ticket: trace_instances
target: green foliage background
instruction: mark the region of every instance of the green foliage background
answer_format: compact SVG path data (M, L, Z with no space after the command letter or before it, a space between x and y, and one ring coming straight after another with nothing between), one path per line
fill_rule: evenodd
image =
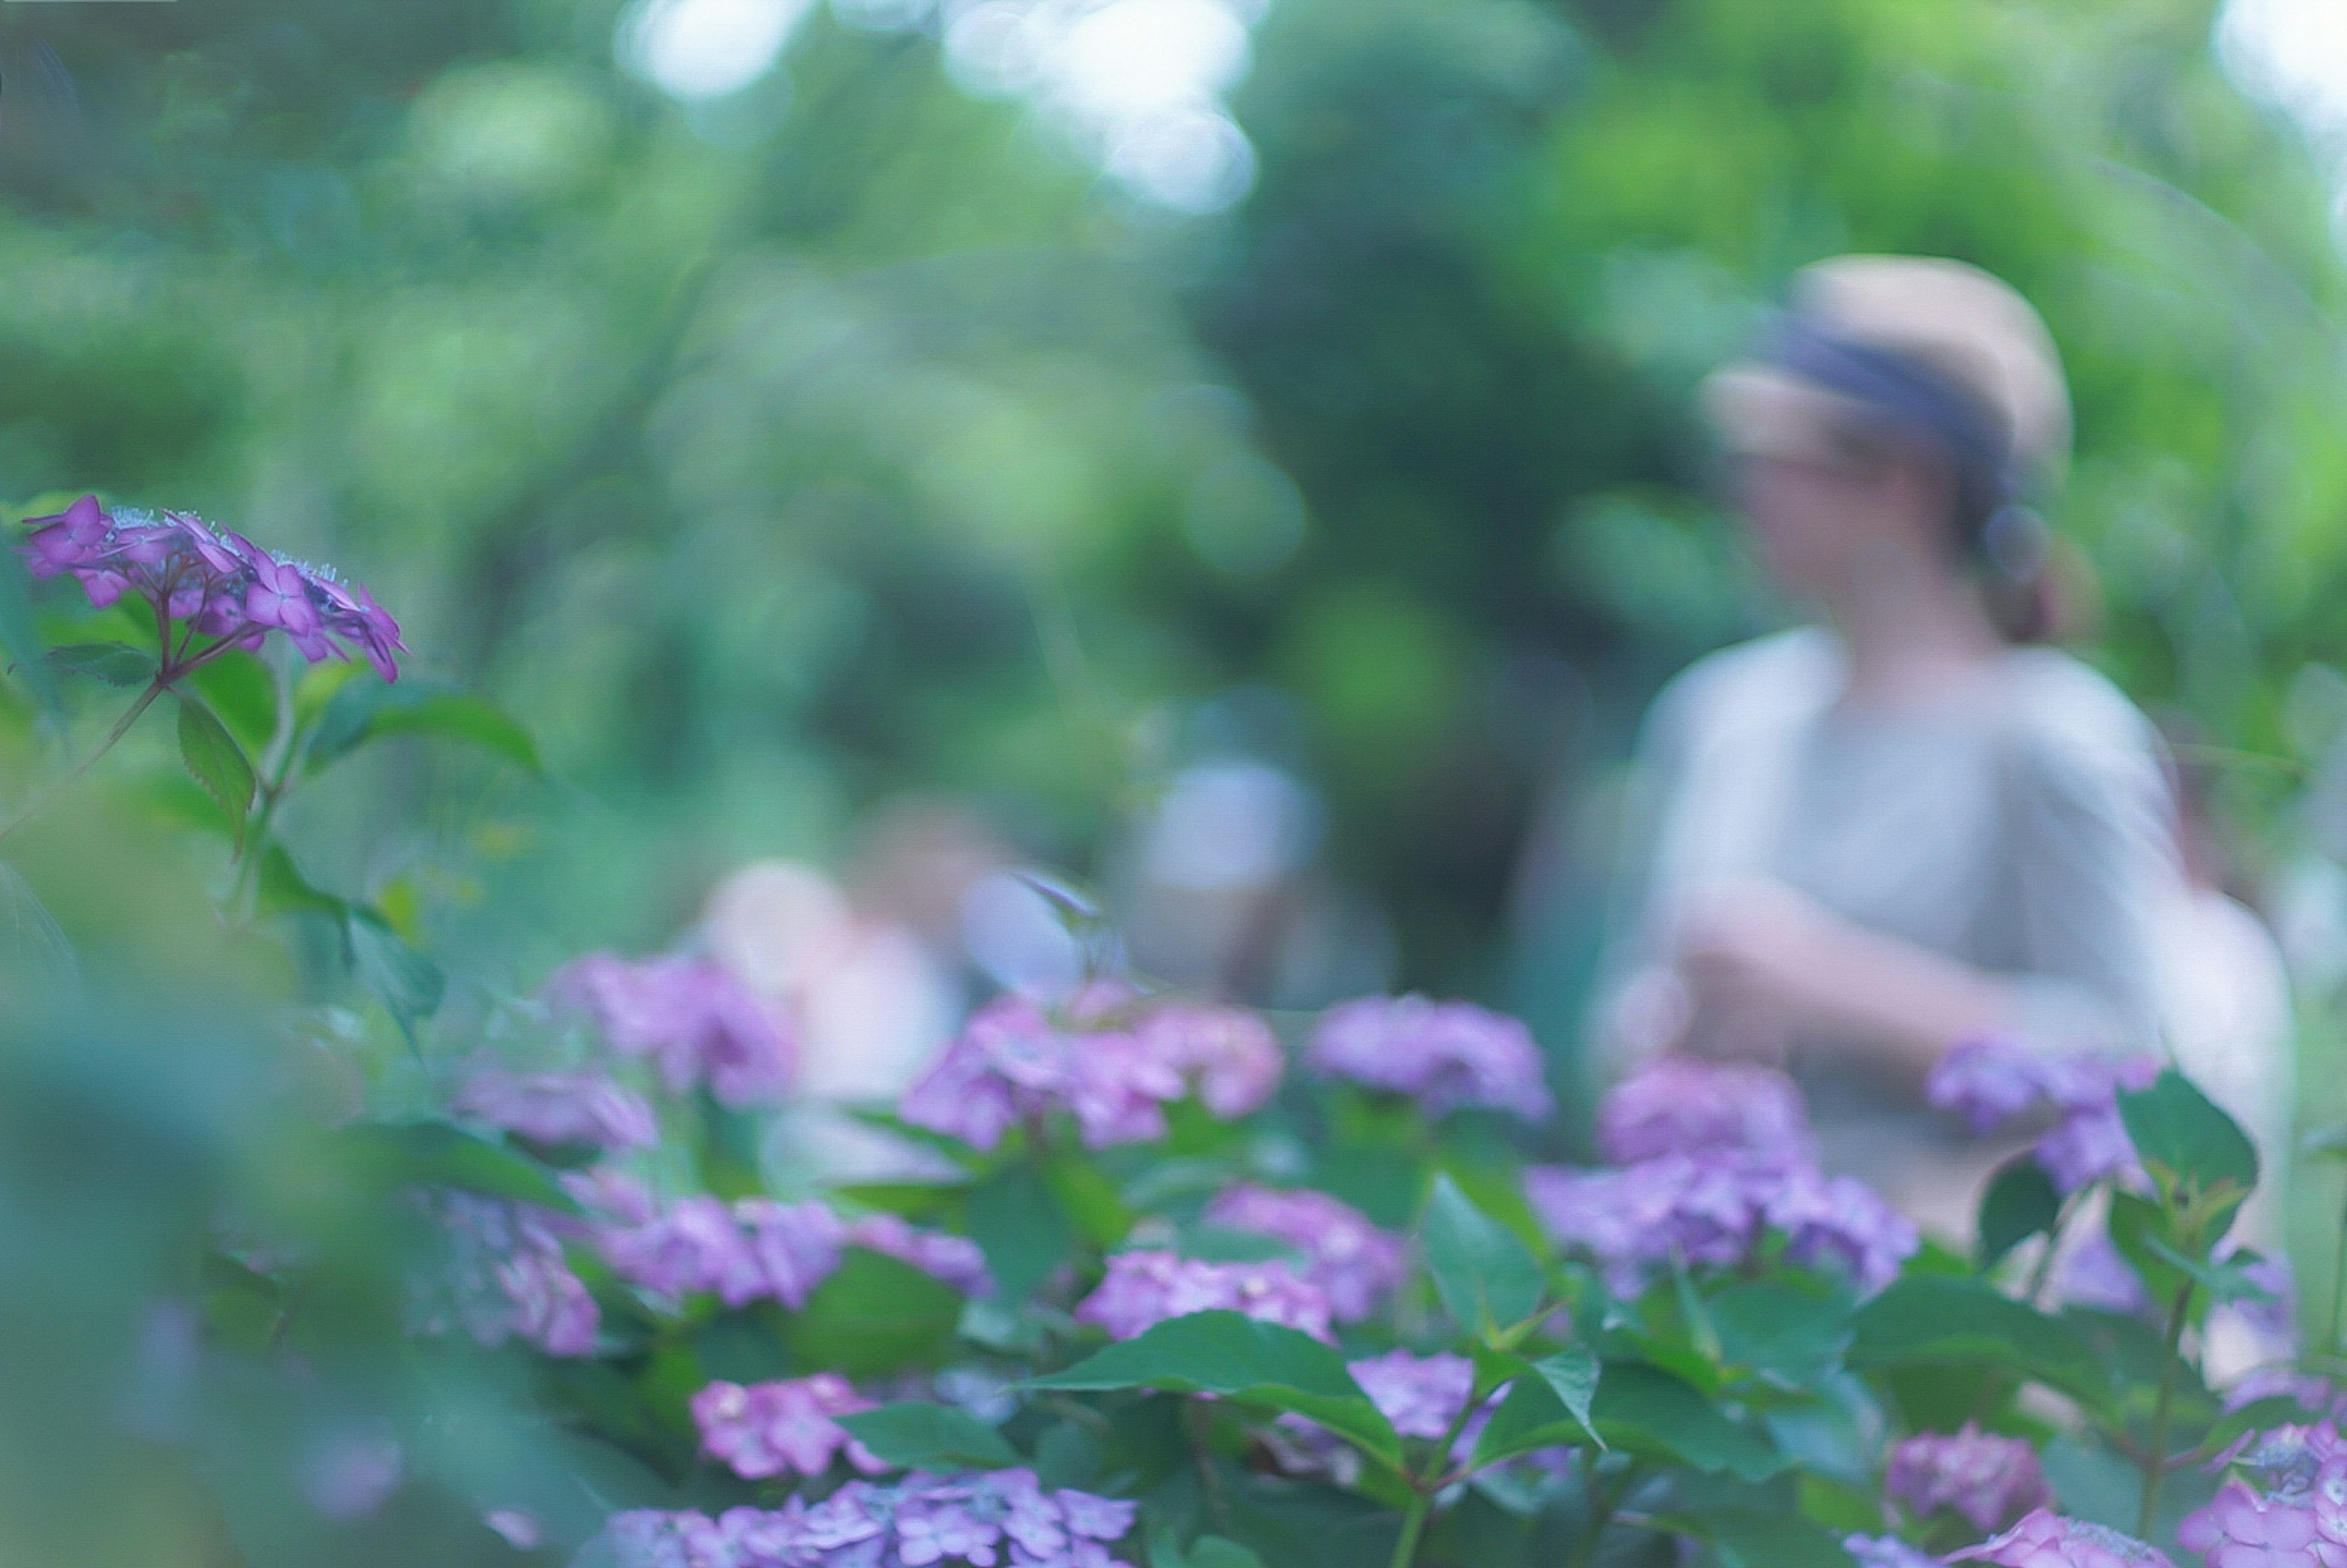
M931 34L859 32L818 6L774 75L729 105L684 111L614 66L614 5L522 0L352 6L193 0L0 8L0 496L95 487L128 501L188 506L352 569L404 615L424 663L528 715L557 785L481 770L445 804L415 757L320 793L289 830L340 884L453 891L466 932L522 931L527 958L661 938L716 871L754 852L833 855L861 812L907 789L979 798L1040 857L1084 874L1175 762L1181 717L1216 692L1268 683L1297 704L1301 766L1332 804L1332 862L1397 922L1400 982L1477 993L1531 1010L1562 1043L1604 876L1608 773L1652 687L1688 657L1773 619L1716 508L1688 391L1799 263L1851 248L1962 255L2011 277L2045 308L2072 367L2082 439L2061 522L2093 554L2107 600L2099 658L2147 705L2188 713L2268 865L2306 838L2297 803L2342 709L2328 674L2347 559L2337 260L2317 160L2218 71L2199 0L1275 0L1234 107L1261 160L1252 196L1226 215L1185 220L1134 206L1017 105L959 91ZM1214 544L1290 525L1301 507L1302 546L1257 573Z

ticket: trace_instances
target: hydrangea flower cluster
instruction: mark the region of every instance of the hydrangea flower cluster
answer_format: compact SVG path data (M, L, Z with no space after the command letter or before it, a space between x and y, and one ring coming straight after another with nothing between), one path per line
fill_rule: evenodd
M1415 994L1394 998L1365 998L1337 1005L1323 1014L1315 1030L1307 1059L1317 1071L1383 1091L1411 1096L1435 1115L1461 1108L1500 1109L1534 1122L1549 1115L1554 1104L1544 1082L1542 1058L1528 1030L1519 1021L1462 1001L1437 1002Z
M1922 1520L1942 1509L1951 1509L1970 1522L1976 1531L1985 1535L2054 1501L2035 1450L2024 1440L1982 1433L1975 1423L1968 1423L1956 1434L1922 1434L1894 1445L1886 1465L1885 1493Z
M546 1144L589 1146L605 1150L651 1147L658 1142L658 1127L652 1110L642 1096L594 1071L520 1073L486 1065L471 1071L450 1102L454 1112Z
M1303 1278L1325 1293L1335 1322L1350 1324L1367 1320L1381 1299L1400 1283L1406 1272L1406 1252L1402 1238L1378 1227L1356 1209L1323 1193L1311 1190L1283 1191L1244 1183L1222 1192L1207 1207L1203 1217L1209 1223L1278 1240L1296 1249L1303 1260Z
M1995 1568L2175 1568L2171 1560L2164 1553L2140 1541L2110 1528L2059 1515L2042 1508L2029 1514L2006 1532L1979 1545L1951 1554L1945 1563L1976 1562Z
M1433 1441L1445 1437L1473 1391L1474 1366L1464 1357L1445 1353L1421 1357L1401 1348L1348 1362L1348 1372L1400 1436ZM1340 1440L1302 1416L1286 1415L1277 1424L1282 1442L1276 1450L1291 1472L1324 1472L1349 1485L1358 1472L1358 1456ZM1476 1412L1463 1426L1449 1452L1455 1462L1470 1458L1500 1396L1496 1392L1485 1409Z
M239 535L216 529L193 514L167 511L159 516L126 508L111 515L94 496L83 496L63 513L35 519L22 547L31 576L43 579L69 574L78 581L94 608L107 609L128 592L145 600L156 610L165 671L183 672L227 648L258 649L271 631L282 631L310 662L358 651L387 682L397 679L395 654L405 651L397 623L361 585L346 582L332 570L261 549ZM182 625L190 637L214 640L200 650L173 643L172 623Z
M1785 1073L1756 1065L1707 1063L1683 1057L1662 1057L1607 1094L1596 1117L1595 1140L1600 1155L1612 1164L1627 1165L1665 1155L1707 1150L1738 1150L1788 1158L1812 1159L1815 1147L1799 1091Z
M2024 1119L2051 1116L2055 1122L2036 1143L2035 1159L2065 1196L2102 1179L2132 1175L2139 1170L2116 1102L2118 1091L2146 1088L2158 1073L2156 1060L2035 1052L2010 1036L1984 1036L1960 1043L1946 1052L1926 1081L1927 1100L1936 1109L1960 1116L1977 1136Z
M839 1426L835 1418L875 1408L874 1401L861 1398L845 1378L829 1372L801 1378L744 1385L723 1381L712 1382L693 1397L689 1405L705 1452L747 1480L762 1480L790 1472L810 1477L820 1475L843 1453L854 1467L870 1476L888 1468Z
M1011 1128L1062 1112L1071 1116L1087 1148L1156 1141L1168 1132L1163 1107L1196 1089L1204 1104L1215 1117L1235 1118L1259 1109L1276 1089L1283 1065L1276 1042L1259 1020L1239 1010L1174 1002L1137 1008L1124 988L1095 986L1052 1009L1024 995L1007 994L977 1009L935 1066L903 1096L898 1112L906 1122L990 1152Z
M2207 1506L2185 1517L2178 1528L2178 1543L2201 1554L2208 1568L2347 1568L2347 1443L2331 1425L2280 1428L2245 1444L2230 1461L2236 1471Z
M933 1563L982 1568L1124 1568L1108 1548L1131 1532L1137 1505L1069 1490L1046 1491L1028 1470L941 1477L915 1471L895 1485L853 1481L812 1507L794 1496L778 1512L739 1507L714 1520L703 1514L640 1511L616 1515L579 1560L583 1568L927 1568Z
M1854 1533L1846 1537L1842 1544L1859 1568L1940 1568L1940 1560L1894 1536L1870 1536Z
M710 959L682 955L632 961L610 953L594 953L566 965L547 981L546 997L558 1010L581 1012L610 1047L624 1056L649 1058L670 1092L682 1094L703 1081L720 1102L735 1109L776 1099L789 1087L794 1047L777 1019L728 969Z
M1110 1255L1102 1282L1076 1307L1076 1319L1102 1327L1116 1340L1133 1338L1159 1322L1203 1311L1226 1310L1296 1329L1326 1341L1331 1338L1331 1307L1323 1290L1297 1276L1286 1261L1219 1265L1161 1251L1131 1251Z
M739 1199L730 1205L712 1196L685 1197L638 1222L603 1226L596 1237L605 1258L621 1277L656 1296L673 1300L696 1292L712 1292L730 1308L768 1297L795 1310L840 1266L844 1247L856 1245L898 1258L968 1295L986 1295L992 1287L981 1250L965 1238L921 1231L894 1215L883 1214L846 1221L816 1200L787 1204L762 1198Z
M574 1357L593 1354L600 1327L600 1310L585 1286L570 1269L564 1255L562 1221L535 1205L451 1190L419 1191L417 1200L441 1225L447 1250L444 1272L424 1286L417 1307L416 1327L428 1335L460 1327L482 1345L495 1347L515 1338L533 1345L549 1356Z
M1847 1176L1826 1176L1812 1162L1803 1141L1761 1151L1740 1143L1711 1145L1688 1143L1707 1127L1741 1141L1750 1130L1740 1119L1698 1116L1670 1123L1671 1136L1687 1146L1613 1170L1529 1169L1525 1173L1526 1197L1557 1241L1590 1255L1616 1295L1636 1296L1653 1274L1676 1259L1690 1266L1729 1266L1743 1262L1768 1232L1783 1235L1787 1256L1797 1265L1839 1266L1869 1293L1886 1286L1921 1243L1916 1228L1860 1182ZM1655 1084L1680 1085L1694 1102L1711 1096L1710 1074L1734 1083L1756 1070L1665 1061L1649 1067L1611 1091L1600 1112L1600 1124L1660 1128L1660 1116L1616 1112L1616 1102L1648 1107L1662 1096ZM1775 1132L1787 1131L1779 1118L1760 1123Z

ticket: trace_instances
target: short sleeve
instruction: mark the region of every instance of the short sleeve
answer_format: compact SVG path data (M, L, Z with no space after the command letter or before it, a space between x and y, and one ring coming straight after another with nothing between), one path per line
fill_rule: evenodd
M2065 659L2038 674L2004 751L2004 784L2012 928L1996 946L2011 954L2029 1032L2049 1043L2148 1046L2159 1040L2161 1013L2155 966L2155 919L2181 882L2174 847L2172 804L2155 735L2147 721L2100 677Z

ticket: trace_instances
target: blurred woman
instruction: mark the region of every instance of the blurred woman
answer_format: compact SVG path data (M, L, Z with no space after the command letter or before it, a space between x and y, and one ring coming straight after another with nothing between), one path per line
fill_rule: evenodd
M2043 642L2058 621L2045 525L2023 503L2059 482L2071 433L2067 391L2049 333L2022 297L1985 273L1952 261L1847 256L1803 272L1791 307L1754 355L1713 375L1705 400L1734 464L1734 491L1761 566L1816 622L1707 657L1679 676L1656 701L1641 738L1637 877L1608 968L1603 1026L1614 1063L1669 1049L1782 1061L1807 1090L1828 1164L1868 1180L1930 1229L1966 1235L1982 1181L2004 1151L1968 1143L1923 1107L1922 1082L1944 1050L1965 1037L1997 1030L2057 1049L2154 1047L2161 1035L2152 923L2179 886L2169 797L2152 727L2106 680Z

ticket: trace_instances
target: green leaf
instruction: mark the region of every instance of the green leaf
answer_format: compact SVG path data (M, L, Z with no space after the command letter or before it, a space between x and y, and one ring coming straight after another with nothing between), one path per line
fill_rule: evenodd
M143 687L152 680L157 670L154 656L127 643L111 641L66 645L49 650L46 661L56 672L93 678L118 688Z
M230 814L240 850L256 785L255 773L245 753L210 710L196 699L183 695L179 700L178 738L182 760L189 772Z
M1681 1522L1690 1532L1708 1542L1723 1568L1851 1568L1852 1559L1835 1536L1820 1526L1796 1514L1739 1510L1709 1510Z
M2030 1152L2022 1153L2000 1166L1984 1193L1978 1212L1975 1261L1982 1272L1992 1268L2022 1242L2034 1235L2051 1235L2060 1214L2061 1198L2047 1173Z
M911 1366L939 1365L950 1350L963 1306L961 1296L941 1281L895 1258L854 1246L845 1249L841 1266L811 1295L804 1309L786 1317L784 1336L795 1363L807 1370L836 1370L853 1378L881 1377Z
M346 907L344 926L354 972L361 984L374 995L413 1042L415 1025L436 1011L445 995L446 979L438 966L404 942L379 916L369 910Z
M2120 1114L2139 1158L2155 1179L2194 1187L2205 1193L2229 1181L2245 1195L2257 1185L2260 1161L2254 1144L2232 1119L2181 1074L2171 1069L2163 1071L2148 1090L2117 1095Z
M965 1229L986 1255L999 1298L1007 1303L1021 1304L1071 1254L1075 1237L1052 1193L1028 1161L1010 1164L970 1191L965 1206Z
M1766 1439L1732 1422L1717 1405L1692 1386L1659 1368L1642 1362L1607 1361L1591 1407L1594 1427L1608 1443L1630 1451L1711 1472L1726 1471L1746 1481L1762 1481L1780 1472L1787 1463Z
M313 886L303 876L284 847L272 841L261 849L257 880L259 908L265 914L315 913L343 920L350 912L347 902Z
M1802 1388L1813 1383L1836 1368L1850 1340L1851 1301L1846 1293L1816 1294L1763 1282L1732 1285L1707 1303L1723 1357L1729 1365L1750 1368L1783 1388Z
M2106 1219L2106 1233L2115 1249L2138 1276L2151 1299L2165 1310L2179 1291L2187 1277L2172 1263L2178 1255L2174 1248L2172 1216L2165 1206L2132 1193L2117 1191L2111 1194Z
M1255 1551L1222 1537L1204 1536L1193 1542L1187 1554L1187 1568L1266 1568L1263 1560Z
M355 1171L385 1185L438 1185L530 1203L576 1214L579 1208L548 1170L518 1154L443 1122L366 1122L341 1128L330 1137Z
M1911 1276L1898 1281L1857 1311L1849 1365L1858 1369L1932 1361L1982 1361L1993 1363L2099 1407L2107 1401L2108 1390L2088 1347L2072 1327L2009 1298L1978 1278Z
M1512 1234L1473 1206L1447 1173L1438 1174L1422 1225L1421 1242L1426 1262L1446 1309L1464 1331L1488 1338L1532 1317L1540 1308L1546 1291L1546 1273L1530 1250Z
M185 679L187 686L200 694L227 727L253 755L264 753L278 733L279 694L277 681L266 663L251 652L237 651L220 655Z
M1134 1339L1109 1346L1073 1368L1031 1380L1030 1388L1080 1390L1152 1389L1178 1393L1206 1393L1302 1415L1359 1445L1365 1451L1399 1469L1401 1445L1391 1425L1354 1381L1337 1351L1302 1332L1226 1311L1210 1311L1160 1322Z
M1016 1468L1026 1462L994 1430L958 1408L916 1401L887 1404L867 1411L837 1418L838 1423L882 1461L901 1468L938 1470Z
M54 718L62 719L62 711L56 685L37 630L30 596L29 578L23 559L11 539L0 551L0 643L14 660L20 681L42 709Z
M342 686L325 703L312 734L305 761L309 772L320 771L373 740L401 734L423 735L473 744L500 755L534 775L543 772L536 745L523 726L501 708L479 696L414 680L398 685L356 680Z
M1478 1441L1471 1460L1477 1469L1538 1450L1592 1442L1603 1450L1606 1445L1593 1422L1593 1401L1602 1378L1597 1358L1584 1347L1575 1346L1533 1363L1515 1358L1515 1378Z

